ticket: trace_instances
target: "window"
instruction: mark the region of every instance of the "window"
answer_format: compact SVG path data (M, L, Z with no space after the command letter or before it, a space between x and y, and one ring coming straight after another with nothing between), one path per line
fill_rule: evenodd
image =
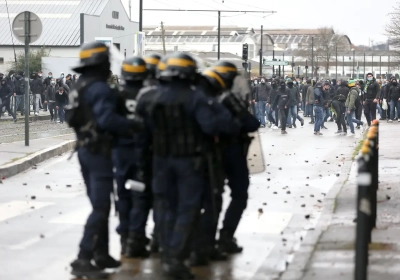
M0 65L3 65L4 63L4 58L2 57L0 57Z

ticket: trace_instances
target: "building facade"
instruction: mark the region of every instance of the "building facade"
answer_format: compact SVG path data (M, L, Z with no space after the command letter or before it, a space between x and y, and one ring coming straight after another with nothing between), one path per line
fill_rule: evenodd
M220 51L233 54L241 58L243 44L248 43L248 58L253 65L257 63L257 67L252 68L251 73L259 75L260 50L262 44L262 56L261 61L270 61L279 60L288 62L288 66L275 67L267 66L262 67L262 74L268 76L277 75L281 74L299 76L313 76L347 78L358 76L362 77L365 73L372 72L377 76L398 72L398 65L395 53L391 51L361 51L354 46L348 36L336 34L332 29L292 29L264 30L261 37L261 30L235 26L222 26L220 32ZM178 50L197 53L206 52L217 52L218 42L218 31L216 26L165 26L163 32L159 26L149 26L144 28L146 35L146 49L162 51L164 37L166 51ZM312 48L314 52L314 62L312 58Z
M30 11L38 15L42 22L43 30L39 39L30 45L32 50L44 47L50 50L50 57L55 58L71 58L71 64L67 67L72 68L76 60L79 56L79 49L82 44L96 39L114 44L119 50L122 55L132 56L134 52L135 33L138 31L138 23L131 20L122 4L121 0L87 0L53 1L48 0L36 1L30 1L14 0L8 2L8 14L4 0L0 2L0 42L0 72L7 72L10 68L15 56L24 51L24 46L15 38L14 34L10 33L10 25L18 13L25 11ZM54 65L42 65L44 71L51 70L57 74L57 69L52 70L52 67L57 67L57 63ZM63 69L63 73L71 70L69 69ZM53 59L47 61L58 61Z

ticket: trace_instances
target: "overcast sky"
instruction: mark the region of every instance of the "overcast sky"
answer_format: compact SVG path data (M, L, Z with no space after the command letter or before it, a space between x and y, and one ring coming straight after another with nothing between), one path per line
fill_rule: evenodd
M221 25L235 25L249 27L259 27L263 24L265 29L285 29L308 28L318 28L324 26L331 26L338 32L349 36L352 42L357 45L363 44L368 45L370 40L377 42L387 41L384 32L384 27L389 18L388 13L392 12L392 7L396 4L396 0L362 0L335 0L331 1L311 0L296 0L276 1L254 0L248 1L240 0L144 0L144 9L153 9L157 8L168 9L203 9L273 11L278 12L272 15L257 13L248 14L232 13L222 13ZM217 26L217 13L185 12L165 12L143 11L144 25L159 25L162 20L165 25L210 25ZM139 0L132 0L132 19L138 22L138 14ZM127 9L129 0L122 0Z

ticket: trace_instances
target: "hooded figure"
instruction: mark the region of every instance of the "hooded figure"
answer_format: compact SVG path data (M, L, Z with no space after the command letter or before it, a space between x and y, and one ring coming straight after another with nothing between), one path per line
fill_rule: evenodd
M290 91L286 86L285 80L281 80L279 83L279 89L278 94L274 102L273 107L278 106L279 111L281 115L281 133L283 134L287 134L286 129L287 118L289 110L290 105L292 101L290 97Z
M1 114L3 107L5 107L9 114L13 117L15 123L17 121L16 117L14 113L10 108L10 99L13 94L13 92L11 88L7 83L7 81L6 79L2 79L0 85L0 99L2 100L2 104L0 106L0 119L2 114Z

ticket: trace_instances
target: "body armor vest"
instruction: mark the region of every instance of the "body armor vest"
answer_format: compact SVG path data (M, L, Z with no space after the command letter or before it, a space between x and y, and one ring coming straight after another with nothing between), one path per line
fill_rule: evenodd
M168 157L166 156L179 157L183 157L200 156L203 150L204 135L196 121L187 112L186 107L188 101L192 99L194 92L190 89L187 91L182 91L175 100L170 105L163 102L156 102L152 111L152 116L154 128L153 141L153 148L155 156Z

